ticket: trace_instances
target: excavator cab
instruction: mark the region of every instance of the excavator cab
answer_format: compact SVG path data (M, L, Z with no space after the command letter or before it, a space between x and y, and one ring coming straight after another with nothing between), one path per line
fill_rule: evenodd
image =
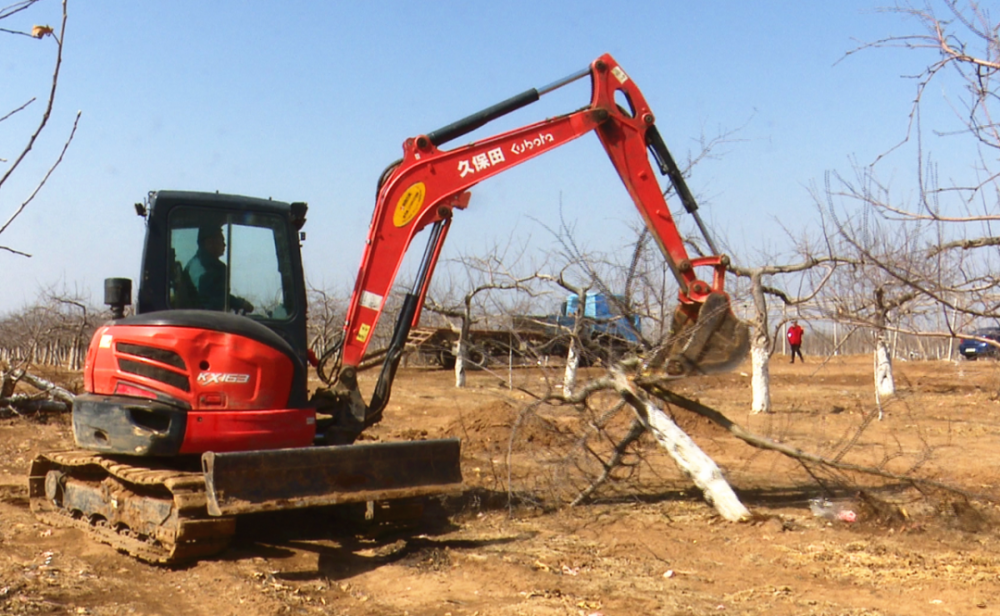
M204 310L247 316L272 330L291 345L303 362L307 358L306 321L306 292L300 252L300 230L305 223L306 203L290 203L225 194L176 191L151 192L142 211L146 214L148 227L136 314L178 310Z

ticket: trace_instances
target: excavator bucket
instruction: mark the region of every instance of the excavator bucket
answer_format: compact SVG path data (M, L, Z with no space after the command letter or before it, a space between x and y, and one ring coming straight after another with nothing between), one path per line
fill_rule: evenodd
M749 328L733 314L728 297L722 292L712 292L698 309L683 305L677 308L674 314L668 339L651 365L662 366L669 377L678 377L709 374L734 370L749 353Z
M436 440L363 444L276 450L202 454L202 464L206 485L207 507L210 515L219 516L356 502L378 501L461 492L460 442L457 438Z

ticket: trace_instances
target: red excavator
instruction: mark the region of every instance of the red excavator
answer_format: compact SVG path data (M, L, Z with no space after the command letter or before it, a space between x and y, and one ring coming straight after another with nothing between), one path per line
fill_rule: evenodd
M235 529L235 516L246 513L353 502L381 502L454 492L462 488L458 439L355 444L360 433L381 419L410 329L418 323L423 302L455 210L467 208L471 186L592 131L596 133L680 284L671 338L659 347L646 364L674 378L731 368L747 354L748 329L733 316L724 289L727 258L719 254L697 215L697 206L655 125L654 116L637 86L610 55L601 56L585 69L540 89L531 89L441 129L404 141L402 159L389 166L379 179L375 209L340 345L322 359L333 369L320 372L332 386L309 393L307 382L310 357L306 334L306 291L299 247L307 205L213 193L157 191L136 207L147 228L135 314L125 317L132 295L130 279L107 279L104 294L115 318L95 333L86 358L83 393L73 404L74 450L44 453L32 461L29 484L32 508L45 522L81 528L119 549L151 563L172 563L210 555L224 549ZM364 403L356 377L403 258L418 231L430 229L424 257L400 311L369 403ZM446 151L440 147L571 82L589 77L592 85L591 103L579 110ZM690 259L650 163L650 155L697 223L714 255ZM711 282L697 278L699 268L712 268Z

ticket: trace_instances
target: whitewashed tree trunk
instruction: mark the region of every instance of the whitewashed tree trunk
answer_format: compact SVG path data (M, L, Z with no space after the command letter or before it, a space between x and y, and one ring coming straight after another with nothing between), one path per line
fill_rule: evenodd
M751 350L752 373L751 378L752 400L751 413L768 413L772 411L770 394L769 371L769 349L765 346L768 342L766 338L754 335Z
M957 331L958 325L958 321L959 311L954 309L953 313L951 329L953 331ZM954 338L949 338L948 347L948 361L953 361L953 356Z
M463 336L461 334L455 348L455 362L454 371L456 388L463 388L466 384L466 365L467 345Z
M580 358L580 337L583 329L585 310L589 286L573 290L577 295L578 303L572 316L574 317L572 333L566 359L566 365L564 373L563 390L566 395L571 395L575 388Z
M771 341L769 334L768 311L763 289L763 274L756 273L751 278L751 291L754 302L754 318L751 343L751 359L752 373L751 378L752 400L751 413L768 413L772 412L770 393L769 364Z
M887 341L886 328L888 321L888 312L889 308L885 300L885 291L880 287L875 290L875 332L874 375L877 400L890 397L895 394L895 390L892 366L892 355ZM880 419L881 417L881 403L880 406Z
M751 514L740 501L713 460L702 451L687 434L682 431L665 413L650 403L647 403L648 427L660 445L666 448L678 466L703 492L706 499L724 519L735 522L749 519Z
M874 358L874 370L876 391L880 399L888 398L895 394L894 380L892 366L892 359L889 347L885 340L884 335L880 332L877 337Z
M565 369L564 373L563 388L564 395L571 396L575 388L579 363L579 354L576 339L571 339L567 356Z
M464 310L458 332L458 339L455 345L455 388L464 388L466 385L466 364L468 363L470 334L472 319L471 314L472 310L471 306L472 294L465 297L464 306Z
M691 438L672 421L668 415L661 410L643 394L635 389L621 369L612 369L616 388L633 407L640 420L653 435L659 444L665 448L683 473L703 492L705 498L725 520L734 522L745 521L751 517L749 510L741 503L719 468L709 456L703 452Z

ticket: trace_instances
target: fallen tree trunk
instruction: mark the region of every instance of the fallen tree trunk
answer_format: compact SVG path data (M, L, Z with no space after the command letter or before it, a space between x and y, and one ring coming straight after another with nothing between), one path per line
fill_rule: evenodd
M23 369L7 370L0 369L0 408L12 409L15 413L49 412L60 413L70 411L75 397L73 393L45 379L30 374ZM38 394L15 393L15 388L18 383L24 383L38 390Z
M65 403L70 406L75 399L75 395L66 389L47 380L30 374L23 370L15 370L10 373L10 378L15 381L21 381L45 393L54 399Z
M670 391L657 379L640 379L641 387L664 401L695 413L710 420L750 446L763 450L773 451L803 463L809 463L845 471L850 471L897 481L944 490L971 499L994 503L998 502L996 498L990 495L969 491L947 483L900 473L889 472L881 468L842 462L839 458L831 459L804 451L796 447L784 444L748 431L728 418L719 411Z
M60 413L69 412L71 409L71 405L61 401L48 399L43 399L21 394L10 396L11 397L0 398L0 408L5 407L9 407L20 413L43 412Z
M698 447L696 443L642 392L634 386L620 367L616 366L610 371L615 389L633 409L641 422L653 435L661 446L665 448L679 467L703 493L705 498L725 520L734 522L745 521L751 517L751 513L740 501L713 460Z

